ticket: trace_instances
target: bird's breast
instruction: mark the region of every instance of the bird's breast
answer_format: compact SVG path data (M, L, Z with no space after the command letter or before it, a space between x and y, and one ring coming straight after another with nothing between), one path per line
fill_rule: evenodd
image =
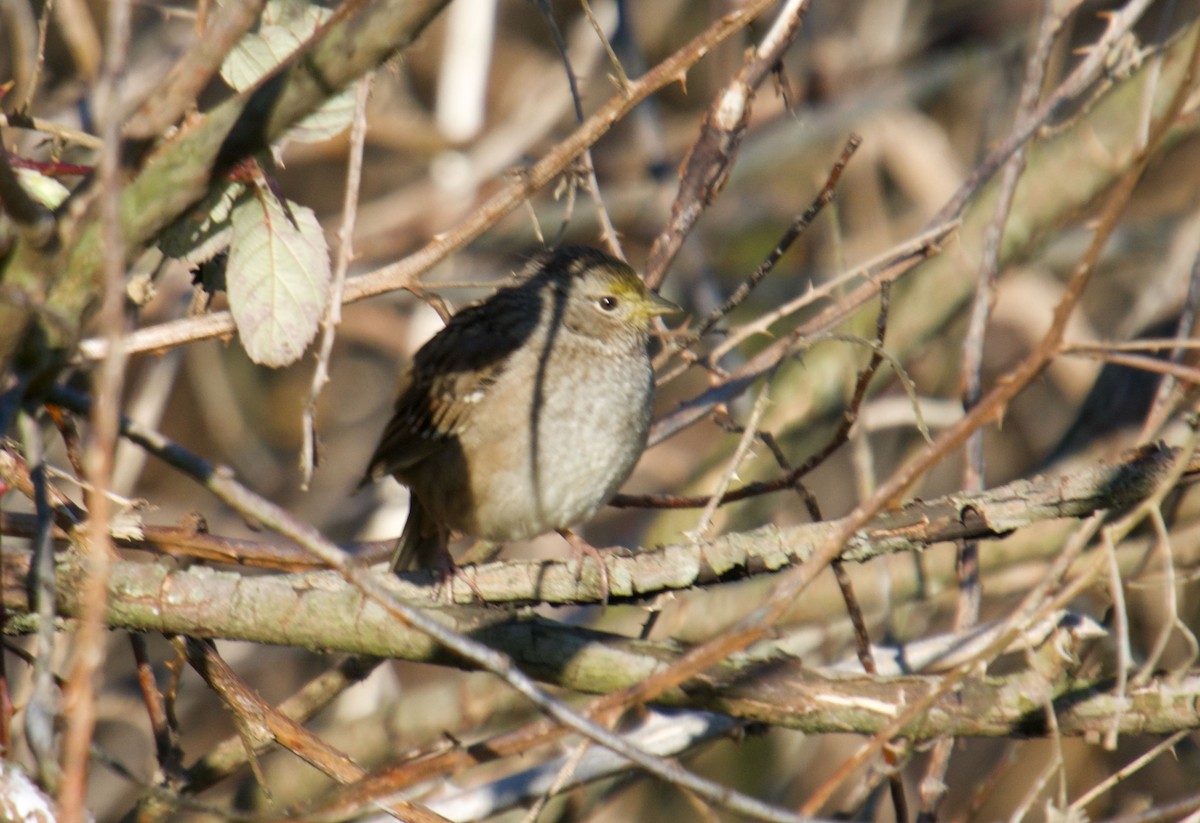
M644 348L631 356L617 357L589 351L564 355L555 351L526 368L508 370L506 379L498 382L463 438L466 451L491 454L495 458L470 466L469 488L474 501L474 520L462 528L478 537L501 541L527 538L577 523L592 516L628 477L644 447L652 409L653 375Z

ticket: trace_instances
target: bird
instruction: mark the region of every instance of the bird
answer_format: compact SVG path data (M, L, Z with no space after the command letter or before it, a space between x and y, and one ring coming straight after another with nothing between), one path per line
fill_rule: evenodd
M558 530L577 555L577 579L586 554L596 557L606 599L608 591L607 570L596 550L569 529L593 516L628 478L646 445L655 392L649 346L655 318L680 310L648 287L628 264L589 246L564 246L538 253L515 282L454 314L445 327L418 350L401 374L393 412L370 459L360 487L390 475L411 490L409 515L391 562L393 572L430 567L446 578L456 569L446 546L452 533L497 543L523 540Z

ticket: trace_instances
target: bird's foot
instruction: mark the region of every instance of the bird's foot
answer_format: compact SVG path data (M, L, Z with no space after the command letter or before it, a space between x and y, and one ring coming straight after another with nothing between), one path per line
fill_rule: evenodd
M438 556L433 570L435 579L435 584L433 595L435 601L445 599L448 605L454 605L456 601L454 589L454 583L456 579L466 584L478 601L483 601L484 597L475 580L473 574L469 574L465 568L455 563L449 551L441 551Z
M611 591L609 571L602 552L570 529L560 529L559 534L568 542L575 560L575 578L577 583L581 580L585 558L590 558L597 564L601 593L601 605L607 605Z

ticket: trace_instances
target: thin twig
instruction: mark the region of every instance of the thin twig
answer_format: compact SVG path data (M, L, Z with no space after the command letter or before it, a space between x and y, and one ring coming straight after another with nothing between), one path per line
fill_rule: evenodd
M838 159L831 168L825 183L808 208L793 221L780 239L751 275L716 309L700 324L695 333L698 338L705 335L723 318L744 302L767 274L772 270L779 260L820 213L824 207L833 201L836 187L846 166L862 142L862 137L852 133L848 138Z
M1042 793L1053 774L1061 768L1061 760L1057 757L1052 757L1045 765L1041 767L1034 777L1026 786L1024 792L1007 818L1008 823L1021 823ZM1046 713L1051 718L1055 717L1052 708Z
M1140 770L1164 753L1172 750L1177 743L1189 734L1185 730L1172 735L1154 746L1115 772L1111 774L1070 803L1070 809L1080 812L1090 803L1120 783Z
M1189 646L1193 655L1179 668L1186 669L1196 660L1199 645L1194 634L1180 616L1179 609L1175 564L1169 531L1161 509L1155 506L1148 513L1155 535L1151 548L1160 555L1163 568L1161 586L1165 600L1164 609L1171 618L1164 622L1154 643L1146 655L1139 670L1130 680L1131 687L1136 688L1142 686L1150 680L1156 670L1169 641L1177 629Z
M581 761L592 745L590 741L584 740L575 746L569 756L563 759L563 762L550 786L536 799L522 819L521 823L536 823L546 805L552 797L560 793L572 778Z
M983 230L981 265L962 350L961 397L964 411L968 411L980 401L983 393L982 377L985 341L995 295L1001 260L1002 238L1015 197L1017 186L1025 169L1026 144L1021 143L1004 164L992 217ZM1052 50L1063 24L1074 12L1078 1L1059 11L1054 0L1043 0L1034 47L1028 56L1015 115L1016 124L1020 124L1031 116L1040 95ZM956 570L959 588L954 619L955 630L965 629L978 621L982 598L978 546L976 541L961 541L956 546ZM935 745L921 783L921 818L932 821L948 787L945 781L953 741L945 740ZM980 428L969 437L965 446L962 482L964 491L982 490L985 486L984 432Z
M102 148L103 142L100 138L88 133L68 127L47 119L9 113L0 113L0 126L37 131L45 133L65 143L73 143L89 149L98 150ZM47 10L52 5L48 3Z
M95 724L95 694L107 647L104 621L109 574L114 551L110 536L111 513L109 495L119 428L121 394L128 357L121 342L125 331L125 260L126 244L121 221L121 171L120 102L130 42L132 6L130 0L115 0L108 6L107 31L104 58L95 96L104 146L97 172L104 291L98 316L108 348L92 379L96 400L91 409L91 438L84 456L89 485L87 534L84 549L88 567L84 601L64 695L67 725L63 743L63 783L58 796L63 819L71 823L86 819L86 792L89 756Z
M156 755L163 782L172 789L178 789L182 767L182 751L179 744L178 728L173 722L167 711L166 704L158 688L152 665L147 652L145 636L131 632L129 639L134 657L138 683L154 740Z
M807 291L777 308L759 316L733 330L708 356L709 362L715 363L731 350L753 336L768 334L771 327L784 318L792 315L821 299L829 298L842 292L849 282L861 279L870 281L896 268L905 260L925 260L939 252L941 247L960 226L956 221L924 232L889 249L857 267L845 271L815 287L810 285ZM872 283L866 283L869 295L856 288L852 301L856 309L873 298L876 290ZM839 304L851 296L847 295L838 300Z
M590 147L581 152L577 159L584 177L584 184L591 196L601 230L601 239L612 255L623 261L625 258L618 234L601 194ZM571 64L566 42L554 16L553 8L548 0L537 0L537 5L551 33L551 37L560 56L567 79L577 122L583 124L585 119L577 76ZM607 47L607 41L599 25L588 9L588 18ZM568 172L568 187L575 188L574 175ZM566 226L565 222L559 233L560 238L565 231ZM628 91L628 78L621 90ZM609 48L610 59L616 59Z
M716 96L702 122L699 135L682 163L679 188L672 206L670 222L655 239L648 256L645 273L647 283L652 289L660 286L672 261L705 209L716 200L728 179L742 140L748 127L754 97L758 87L775 68L798 35L810 0L788 0L757 48L747 54L741 70Z
M1128 341L1074 344L1070 343L1064 343L1062 348L1063 354L1094 354L1112 352L1148 352L1161 351L1165 349L1178 349L1182 351L1200 351L1200 340L1171 338L1150 338Z
M1108 194L1100 210L1091 242L1079 261L1054 312L1052 324L1034 350L1001 381L957 424L943 431L936 440L897 469L870 498L860 503L814 554L808 562L784 575L762 606L721 635L689 650L679 661L645 679L635 691L640 698L649 699L762 637L834 557L838 556L853 534L886 506L910 488L926 472L964 442L973 430L997 418L1010 401L1046 368L1059 349L1068 317L1073 311L1135 187L1156 148L1165 137L1186 100L1200 60L1200 37L1195 37L1184 75L1160 119L1156 122L1147 151L1138 155ZM880 734L868 748L873 750L895 734ZM856 758L847 762L847 768L853 769Z
M32 584L34 608L39 620L35 649L33 692L26 706L24 726L26 738L35 756L42 784L50 791L56 790L61 779L57 754L56 727L60 709L59 691L54 678L55 641L56 637L54 618L58 610L55 583L55 561L51 539L52 515L47 488L46 470L40 433L35 420L23 412L18 418L23 442L30 468L37 523L33 546Z
M1117 705L1122 706L1127 698L1129 672L1132 666L1132 652L1130 641L1129 617L1124 594L1124 589L1116 556L1116 545L1109 527L1101 530L1101 545L1103 546L1106 565L1108 589L1112 600L1114 635L1116 650L1116 670L1114 690L1118 698ZM1118 710L1111 720L1111 724L1103 739L1103 746L1110 751L1116 751L1122 711Z
M794 488L799 480L821 465L847 441L850 432L857 420L870 383L886 356L882 344L889 304L890 284L884 282L880 291L880 310L877 316L877 342L870 343L872 354L867 366L858 375L851 397L837 429L823 448L809 457L803 464L782 476L772 480L749 483L731 491L726 491L718 498L712 496L636 495L617 494L608 503L615 508L686 508L708 506L713 499L721 505L762 495Z
M847 440L857 420L869 386L883 361L883 348L885 344L890 291L886 285L881 288L881 303L876 322L876 337L870 360L859 374L851 400L843 419L843 423L833 441L843 443ZM864 618L849 577L840 558L830 562L855 632L857 655L867 674L875 674L876 668L870 645L870 639ZM898 808L904 805L902 786L894 780L890 780L893 798ZM906 820L908 815L900 815L898 819Z
M611 66L616 75L616 79L619 87L624 93L629 93L630 81L621 62L611 44L608 37L589 4L588 0L580 0L583 13L601 42L608 57ZM625 14L626 10L618 8L618 16Z
M197 97L220 67L229 53L258 20L266 0L237 0L214 5L216 14L202 32L197 32L197 40L186 54L173 65L160 84L128 119L124 126L124 137L135 140L152 139L158 137L196 105Z
M616 95L597 110L586 122L520 175L509 177L499 190L454 228L438 234L418 251L399 261L347 281L344 302L351 303L376 295L410 287L428 270L481 235L498 220L523 204L529 196L559 176L582 150L595 142L640 102L658 90L675 82L715 47L743 28L773 4L776 0L753 0L722 17L631 85L628 95ZM125 349L130 353L156 351L194 341L233 334L236 330L229 312L215 312L204 316L171 321L135 331L125 338ZM102 340L93 338L80 342L79 351L82 358L88 360L100 358L108 345Z
M869 301L876 298L883 284L891 284L940 250L934 242L925 242L898 257L892 257L873 271L871 279L786 334L779 337L709 389L656 420L652 426L649 437L650 446L659 443L707 416L711 409L740 395L759 378L775 368L782 360L793 355L798 344L828 334L829 330L849 317ZM957 224L950 224L940 230L941 237L954 230Z
M344 660L312 680L277 706L275 710L282 716L298 723L304 723L348 689L364 680L382 661L377 658L355 656ZM181 791L190 794L198 793L214 785L247 763L251 757L268 751L268 743L252 751L247 751L241 738L236 735L210 748L206 753L187 769Z
M337 329L341 321L341 308L347 272L354 257L353 242L362 172L362 164L367 126L366 109L369 98L373 74L366 74L359 80L356 87L355 106L351 129L347 174L343 203L343 221L338 233L338 251L325 316L322 321L318 352L308 396L304 407L302 423L303 441L301 452L301 488L307 491L317 462L317 450L316 415L318 399L329 379L329 364Z
M1180 364L1190 342L1199 342L1191 340L1196 324L1197 308L1200 303L1200 252L1193 260L1185 298L1176 327L1176 334L1174 343L1167 358L1170 363ZM1175 376L1168 373L1160 383L1138 439L1143 442L1149 438L1151 432L1157 431L1163 426L1170 411L1169 401L1176 384Z
M1065 354L1085 357L1114 364L1127 366L1154 373L1169 375L1181 381L1195 385L1200 383L1200 368L1149 357L1131 354L1124 354L1095 347L1084 348L1075 346L1072 350L1064 350Z
M711 536L712 519L734 477L749 454L758 432L759 423L770 399L770 386L768 381L761 390L753 405L747 422L734 452L721 476L716 488L702 511L695 527L687 534L688 538L700 543L706 542Z
M1000 267L1002 238L1015 197L1016 189L1025 168L1026 145L1022 143L1008 159L1002 171L993 214L983 232L981 267L963 346L962 373L962 399L964 410L970 410L982 397L982 377L985 341ZM1060 11L1055 0L1043 0L1036 42L1028 57L1015 117L1017 124L1023 123L1035 109L1055 42L1064 23L1079 4L1077 0ZM959 545L957 561L960 572L960 589L955 616L955 627L962 630L977 621L982 597L977 546L969 542ZM964 490L973 491L985 488L984 440L982 430L978 430L967 440L962 482Z
M1024 144L1072 101L1078 98L1106 71L1110 56L1153 2L1153 0L1130 0L1121 10L1104 15L1107 27L1103 35L1086 50L1086 56L1064 81L1044 100L1034 113L1009 134L1004 141L990 152L953 196L926 225L937 226L959 215L965 206L1017 148Z
M29 95L28 99L22 102L19 108L24 111L31 109L37 92L45 60L47 35L54 4L53 0L49 0L45 4L39 17L37 50L34 68L30 80Z

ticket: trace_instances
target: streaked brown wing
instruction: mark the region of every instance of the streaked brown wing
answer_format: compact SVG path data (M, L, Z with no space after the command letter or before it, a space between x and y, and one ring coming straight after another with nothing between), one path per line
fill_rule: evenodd
M454 316L448 325L417 352L410 367L402 374L394 412L370 461L365 482L390 474L401 473L430 455L467 425L472 411L509 366L512 353L524 343L536 327L540 309L536 292L532 289L518 287L499 291L488 301L464 309Z

